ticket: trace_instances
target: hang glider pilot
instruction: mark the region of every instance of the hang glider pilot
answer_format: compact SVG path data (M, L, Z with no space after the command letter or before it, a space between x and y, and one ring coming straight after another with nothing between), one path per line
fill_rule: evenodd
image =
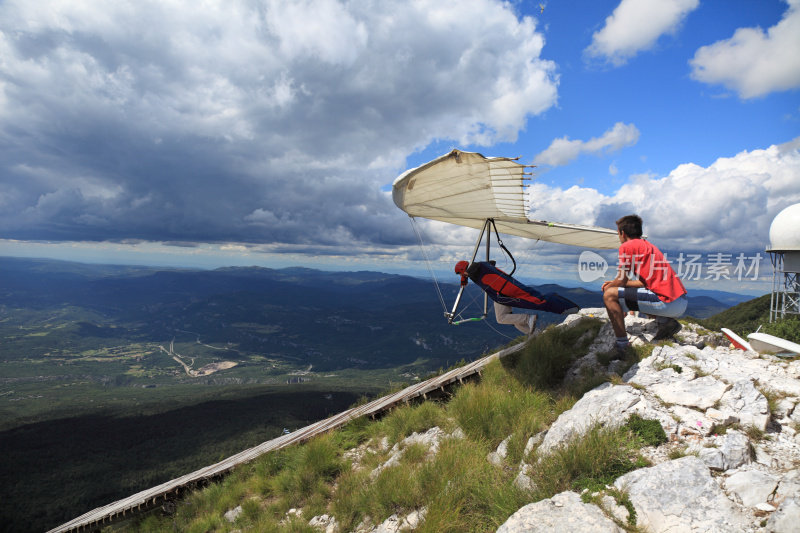
M513 313L512 307L559 313L574 312L578 310L577 304L554 293L543 294L535 289L521 283L494 266L494 261L469 263L465 261L459 261L455 267L455 272L461 276L461 284L466 286L468 278L477 284L493 300L496 319L498 323L513 325L522 333L530 335L534 332L538 316L534 314L520 313Z
M602 285L604 303L616 337L616 350L621 356L627 350L629 343L624 323L624 308L630 311L639 311L656 317L658 326L654 340L671 337L681 329L681 325L676 319L685 313L688 301L686 289L662 253L656 246L642 238L642 219L636 215L627 215L616 221L619 239L622 244L619 249L619 264L616 277ZM627 276L630 271L639 279L631 279Z

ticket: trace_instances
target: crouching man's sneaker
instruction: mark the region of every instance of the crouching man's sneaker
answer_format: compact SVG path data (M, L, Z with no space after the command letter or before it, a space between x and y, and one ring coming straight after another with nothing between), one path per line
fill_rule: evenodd
M626 342L625 343L615 342L614 353L611 360L618 360L625 359L630 351L631 347L630 343Z
M682 325L678 321L673 318L663 318L658 320L658 328L654 337L653 340L659 340L669 338L676 334L676 333L682 329Z

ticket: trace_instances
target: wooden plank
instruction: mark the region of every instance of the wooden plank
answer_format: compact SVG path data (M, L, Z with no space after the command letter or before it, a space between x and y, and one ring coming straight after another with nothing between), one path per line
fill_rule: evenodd
M241 452L214 464L88 512L64 524L48 531L47 533L61 533L72 532L109 521L128 512L135 512L141 508L153 505L182 489L190 489L199 483L222 476L237 466L249 462L266 453L294 444L299 443L326 432L343 426L350 421L363 416L374 416L391 408L400 403L406 403L436 389L444 390L444 387L480 372L487 363L522 349L526 343L522 342L458 368L360 406L352 408L323 420Z

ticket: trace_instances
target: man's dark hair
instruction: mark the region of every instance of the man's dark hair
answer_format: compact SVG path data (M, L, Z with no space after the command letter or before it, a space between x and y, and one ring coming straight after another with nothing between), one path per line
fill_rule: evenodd
M642 218L634 214L624 216L616 221L617 228L630 238L633 239L641 238L642 234Z

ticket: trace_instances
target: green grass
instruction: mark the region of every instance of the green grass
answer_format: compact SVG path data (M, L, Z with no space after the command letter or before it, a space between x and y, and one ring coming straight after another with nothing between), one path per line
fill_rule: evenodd
M541 390L551 390L560 386L565 375L572 364L581 356L585 355L588 347L599 331L602 324L601 320L590 318L582 318L578 324L568 328L564 328L552 326L548 327L544 333L539 335L530 341L524 350L507 358L506 366L514 377L522 383Z
M483 380L477 384L468 384L462 387L448 405L448 411L454 419L456 423L467 435L476 440L483 440L495 447L509 435L514 435L512 446L516 450L521 442L523 449L527 438L547 427L557 415L551 396L535 389L520 382L502 368L501 363L495 362L487 366L483 373Z
M304 444L274 452L238 469L223 481L188 496L173 517L151 517L126 526L131 531L309 531L308 519L326 513L335 516L342 531L351 531L365 519L376 525L395 513L402 517L424 507L427 513L417 532L493 532L520 507L567 490L602 490L623 473L648 465L638 452L642 446L658 444L664 437L659 423L632 416L625 426L615 429L596 427L550 454L540 457L537 451L523 458L528 438L547 428L561 412L573 406L576 397L557 387L552 372L558 375L561 356L547 357L543 350L554 347L562 353L572 349L579 355L587 346L576 342L583 333L548 329L530 351L515 361L494 362L486 366L479 382L468 383L457 389L449 402L429 402L398 407L378 421L355 420L340 430L313 439ZM374 470L389 458L389 450L366 453L356 469L342 457L345 451L366 443L374 450L381 438L397 444L413 432L423 432L436 425L448 432L460 427L465 438L443 438L435 455L420 444L406 445L398 465ZM534 490L523 491L513 484L520 460L535 465L530 471ZM505 466L496 467L487 461L487 454L511 434ZM222 519L223 513L241 504L243 514L233 525ZM287 519L289 508L303 509L302 518ZM585 332L600 329L593 321L578 326ZM548 370L534 369L534 360L541 361ZM617 494L617 501L626 506L624 494ZM533 383L547 383L547 389L535 387Z
M625 426L641 439L646 446L657 446L668 441L666 434L660 423L656 420L649 420L643 419L638 415L634 413L629 418Z
M637 452L640 444L626 427L615 429L594 427L581 438L573 441L541 459L533 470L531 477L536 488L533 495L534 501L552 496L566 490L580 490L585 488L594 491L601 490L620 476L628 472L649 465Z
M384 418L374 429L374 431L382 431L388 436L391 443L397 442L415 432L421 432L435 426L445 424L445 420L442 409L435 402L424 402L413 406L409 406L405 408L395 409L390 416Z

